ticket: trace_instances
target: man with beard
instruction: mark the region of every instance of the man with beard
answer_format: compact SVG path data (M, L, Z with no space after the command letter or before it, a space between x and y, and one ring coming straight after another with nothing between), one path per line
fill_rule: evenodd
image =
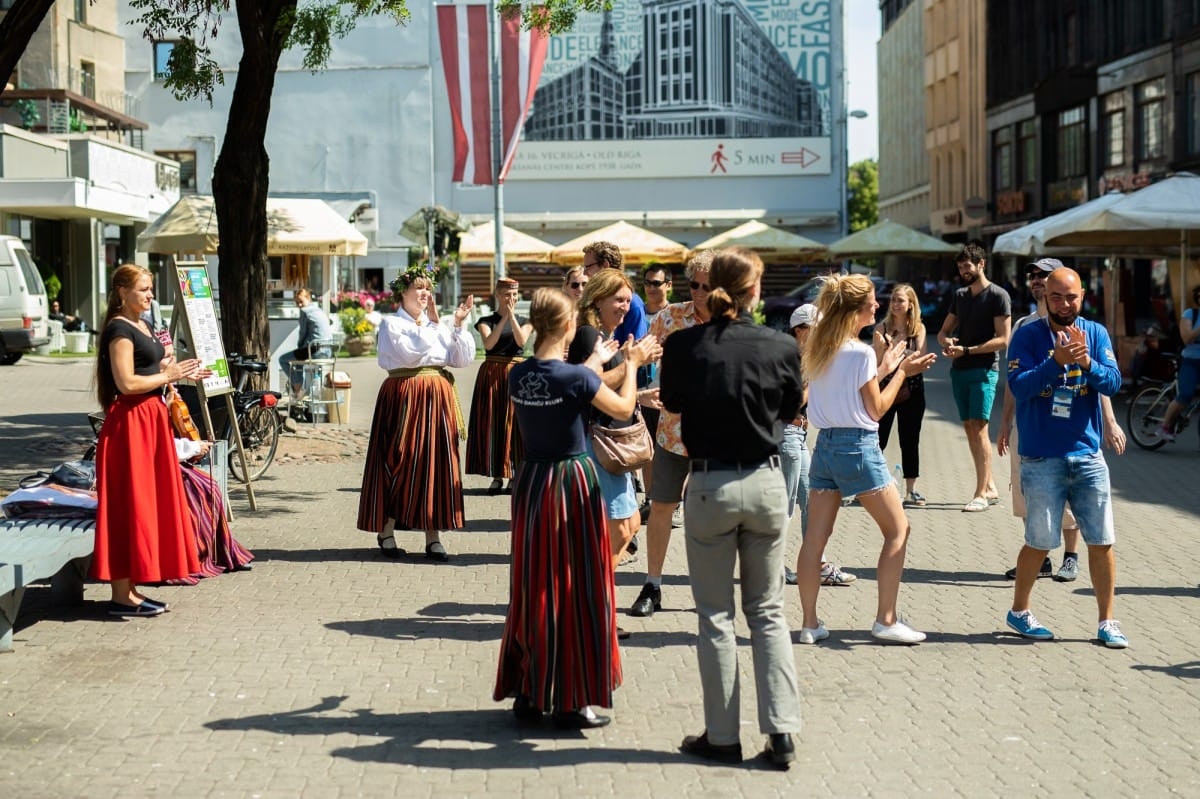
M938 336L944 356L951 359L951 383L959 415L965 430L976 473L974 497L961 509L965 512L981 512L999 500L992 476L988 426L998 380L998 352L1007 345L1010 327L1011 303L1008 293L989 281L985 273L986 255L981 245L969 243L958 253L956 263L963 287L958 289Z
M1090 572L1099 613L1098 639L1109 648L1126 648L1129 643L1113 616L1115 573L1114 528L1108 467L1100 448L1102 416L1101 395L1111 396L1121 387L1121 377L1106 329L1098 324L1078 317L1083 296L1079 274L1063 266L1050 274L1045 291L1047 318L1025 325L1015 334L1009 350L1008 384L1016 400L1021 477L1026 505L1025 544L1018 555L1014 600L1005 622L1022 637L1049 641L1055 636L1036 619L1030 609L1031 592L1046 555L1060 544L1060 530L1065 504L1070 502L1088 550Z

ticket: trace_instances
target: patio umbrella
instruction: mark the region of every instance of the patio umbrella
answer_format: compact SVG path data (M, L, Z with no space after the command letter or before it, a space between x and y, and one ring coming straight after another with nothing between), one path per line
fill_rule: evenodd
M583 247L595 241L607 241L616 245L620 250L626 265L643 265L650 262L681 263L686 259L687 249L684 245L624 221L620 221L573 239L555 248L551 256L553 262L564 265L577 265L583 262Z
M712 237L695 246L691 252L735 246L745 247L757 253L764 262L796 261L823 257L826 252L826 245L784 230L770 226L760 221L755 220L746 222L730 230Z
M551 244L507 226L503 226L502 246L506 262L547 263L554 248ZM459 248L459 258L461 262L492 262L495 256L495 224L493 220L474 227L460 237Z
M836 259L863 257L877 257L889 255L904 255L920 257L935 257L954 254L960 250L958 246L924 234L889 220L882 220L874 225L850 235L828 246L829 254Z
M992 253L1037 257L1049 254L1082 254L1075 251L1060 247L1049 248L1046 244L1046 238L1072 231L1121 199L1126 195L1114 192L1093 199L1082 204L1007 232L997 237L992 248Z

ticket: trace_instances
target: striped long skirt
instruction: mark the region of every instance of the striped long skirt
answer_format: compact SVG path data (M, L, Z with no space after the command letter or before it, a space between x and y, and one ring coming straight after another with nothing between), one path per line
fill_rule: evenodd
M364 471L356 526L363 531L378 533L383 531L386 518L395 519L395 529L426 530L461 529L464 520L455 391L453 385L442 375L430 374L408 377L389 377L380 387L375 406Z
M181 471L184 489L196 534L201 566L195 577L210 577L240 569L253 560L253 554L242 546L233 536L225 515L223 500L219 487L213 477L203 470L184 464Z
M470 412L466 453L466 473L498 478L511 478L515 470L515 464L520 460L522 447L509 391L508 375L517 360L490 357L481 364L476 379Z
M611 708L613 691L622 681L617 641L611 552L604 508L593 465L585 454L561 461L524 461L517 470L512 503L512 542L510 576L510 601L503 633L494 698L497 702L519 694L528 697L532 705L543 711L572 711L591 705Z

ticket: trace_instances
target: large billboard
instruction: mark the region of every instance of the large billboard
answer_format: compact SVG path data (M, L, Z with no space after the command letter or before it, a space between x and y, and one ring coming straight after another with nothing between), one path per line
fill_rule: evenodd
M667 178L831 175L831 90L834 77L832 49L835 4L825 0L615 0L611 12L581 15L572 31L552 38L544 70L508 181L613 178Z

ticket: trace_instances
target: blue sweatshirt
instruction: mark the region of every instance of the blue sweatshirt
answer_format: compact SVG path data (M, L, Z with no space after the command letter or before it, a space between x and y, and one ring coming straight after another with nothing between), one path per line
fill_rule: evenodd
M1075 324L1086 336L1091 364L1090 370L1085 371L1076 363L1064 368L1053 359L1054 336L1045 318L1023 326L1013 334L1008 347L1008 382L1016 402L1017 425L1020 432L1018 447L1021 457L1057 458L1093 454L1099 450L1102 437L1101 394L1111 396L1121 387L1121 377L1106 329L1097 323L1079 318ZM1069 417L1059 418L1052 414L1054 392L1064 388L1072 394Z

